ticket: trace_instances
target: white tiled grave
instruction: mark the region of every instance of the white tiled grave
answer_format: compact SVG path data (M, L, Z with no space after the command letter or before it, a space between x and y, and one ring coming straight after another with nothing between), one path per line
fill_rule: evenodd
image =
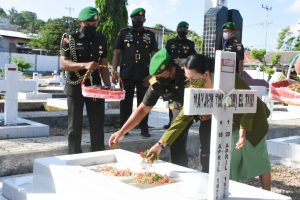
M299 158L300 152L300 136L292 136L288 137L278 138L275 139L267 140L267 143L269 155L274 156L279 159L280 162L288 166L299 168L300 168L300 156Z
M33 137L37 137L48 136L49 134L49 126L47 125L36 122L18 117L17 116L15 123L16 124L12 124L4 126L0 126L0 139L9 139L16 138ZM1 112L0 115L0 122L4 120L4 116Z
M124 178L110 176L93 170L96 165L110 165L112 164L121 169L129 168L132 172L140 172L145 170L141 164L141 157L137 154L119 149L105 151L61 156L36 159L34 163L33 175L29 175L22 177L5 179L3 182L3 188L2 190L3 196L11 200L34 200L41 199L45 200L52 199L103 199L108 200L112 199L116 200L165 199L179 200L206 199L208 175L191 169L160 161L155 162L151 167L148 167L148 171L156 172L160 174L166 174L176 179L176 183L172 183L161 185L142 185L134 184L132 177ZM230 180L229 189L229 195L228 199L236 200L243 199L259 200L266 199L268 200L291 199L291 198L250 186L236 182Z

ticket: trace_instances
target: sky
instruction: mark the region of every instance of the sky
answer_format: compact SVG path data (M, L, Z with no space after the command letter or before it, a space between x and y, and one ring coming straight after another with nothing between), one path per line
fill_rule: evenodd
M293 26L300 22L300 17L299 13L300 7L300 0L227 0L227 7L230 9L235 9L239 11L243 18L243 37L242 42L245 47L254 48L264 48L266 41L267 51L276 50L278 34L282 28ZM145 26L153 27L156 24L161 24L170 29L175 30L179 21L187 21L190 25L190 29L201 35L203 34L204 8L205 0L128 0L128 4L127 9L129 14L134 8L141 7L146 8L146 19ZM95 0L52 0L48 1L44 0L0 0L0 6L6 11L14 7L18 12L25 11L30 11L35 12L40 19L45 20L52 18L59 18L63 16L68 16L77 17L81 9L87 6L95 6ZM267 13L266 9L262 8L262 5L273 8ZM265 25L268 21L267 32L267 38Z

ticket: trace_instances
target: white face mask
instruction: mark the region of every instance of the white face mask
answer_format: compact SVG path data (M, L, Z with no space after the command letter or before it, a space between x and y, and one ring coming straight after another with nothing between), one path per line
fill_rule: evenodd
M231 33L227 32L223 32L223 37L225 40L229 40L231 37Z

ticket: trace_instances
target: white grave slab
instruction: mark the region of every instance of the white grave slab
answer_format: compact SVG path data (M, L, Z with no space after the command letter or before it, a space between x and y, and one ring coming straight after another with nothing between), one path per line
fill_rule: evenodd
M35 89L31 92L18 92L18 99L26 100L37 99L44 99L51 98L52 96L51 94L47 93L42 93L38 92L38 90L40 83L39 78L39 74L37 73L33 73L33 80L36 81L36 85Z
M229 195L229 186L231 141L233 114L236 113L252 113L256 112L257 95L256 91L246 90L235 90L235 70L236 56L234 52L220 51L216 51L214 83L214 89L208 89L186 88L184 96L184 115L201 115L212 114L211 144L210 149L209 180L208 195L208 199L226 199Z
M62 156L36 159L34 163L33 175L16 178L7 179L3 181L3 188L2 192L4 196L11 200L64 199L87 199L91 200L95 199L116 200L142 200L165 199L180 200L207 199L207 189L208 175L191 169L160 161L155 162L148 170L157 173L169 175L176 179L176 183L172 183L161 185L144 185L134 184L131 177L113 177L94 170L97 165L113 165L120 169L124 169L128 168L134 172L139 172L144 170L141 164L141 157L137 154L119 149L117 150L112 150ZM250 186L232 181L230 181L228 200L252 199L250 200L278 200L282 199L287 200L291 198Z
M300 136L289 136L291 137L286 137L273 139L267 140L268 151L269 155L275 156L275 157L279 158L282 163L289 166L293 167L300 168L300 156L299 158L300 152Z
M0 128L0 139L8 138L23 137L34 137L38 135L35 131L40 131L40 136L45 136L49 135L49 127L46 125L44 125L19 118L18 117L18 100L17 96L19 91L33 91L36 87L36 82L31 80L27 80L21 81L18 78L18 70L16 65L10 64L5 64L5 79L0 81L0 91L5 91L5 96L4 115L0 115L0 121L4 121L3 125Z

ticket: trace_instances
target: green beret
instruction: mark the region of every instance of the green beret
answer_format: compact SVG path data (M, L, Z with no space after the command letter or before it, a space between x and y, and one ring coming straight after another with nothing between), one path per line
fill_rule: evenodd
M222 27L222 29L228 29L235 30L236 28L236 24L232 22L229 22L225 23Z
M160 73L168 66L171 59L171 57L168 53L166 49L167 48L162 48L156 53L155 53L150 62L149 73L152 76Z
M134 9L130 15L130 17L139 16L145 16L145 12L146 12L144 8L136 8L135 11Z
M182 21L178 23L177 28L178 29L183 28L188 29L189 28L189 24L187 22L183 21Z
M79 18L78 16L79 21L85 22L89 22L98 20L98 12L96 8L89 6L90 7L86 7L81 10L79 14Z

